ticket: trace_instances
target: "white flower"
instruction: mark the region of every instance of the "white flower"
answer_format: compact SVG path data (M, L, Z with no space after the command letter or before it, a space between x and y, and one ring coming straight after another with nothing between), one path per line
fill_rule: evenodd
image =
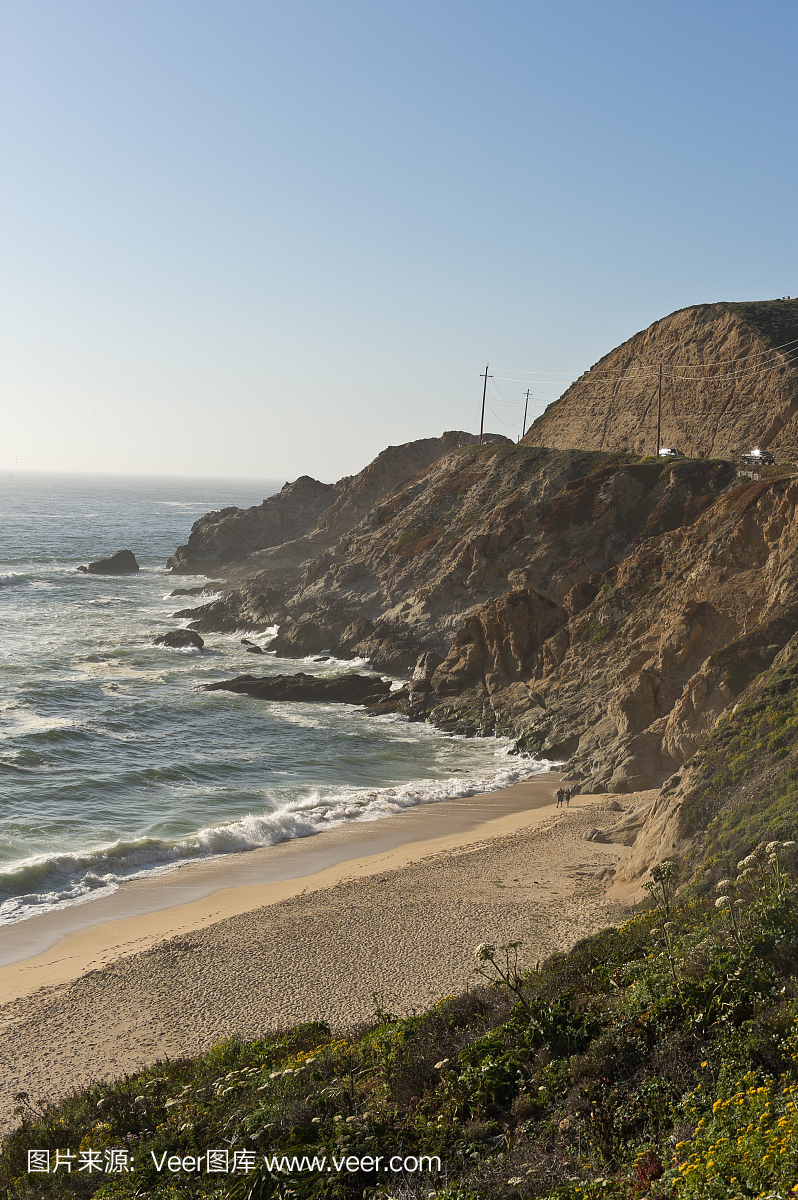
M440 1070L449 1062L449 1058L446 1058L435 1064L434 1069Z
M731 899L727 896L720 896L715 902L715 907L719 909L723 908L727 908L731 907Z
M474 954L475 960L479 962L489 961L494 957L496 949L492 944L482 943L476 947Z
M756 865L757 860L756 855L750 854L736 865L738 870Z
M735 886L734 882L730 879L721 879L715 886L715 891L724 891L733 890Z
M766 852L771 855L777 850L781 847L782 843L779 841L770 841L765 847Z
M786 841L782 843L782 848L792 848L798 844L796 841Z

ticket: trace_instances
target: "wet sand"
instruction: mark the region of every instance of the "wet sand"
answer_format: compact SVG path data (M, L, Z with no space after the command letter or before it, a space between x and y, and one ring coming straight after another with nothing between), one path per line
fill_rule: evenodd
M559 777L550 773L496 793L419 807L379 821L347 826L301 841L185 867L159 879L129 883L112 896L0 930L0 1061L0 1124L11 1122L15 1091L50 1100L84 1084L139 1069L158 1058L198 1053L226 1036L253 1038L299 1020L324 1019L340 1030L374 1015L373 995L385 1007L402 1014L466 986L476 943L522 939L528 963L567 948L587 933L623 919L625 908L605 898L602 874L629 853L625 847L585 842L580 833L614 819L609 796L577 796L568 810L557 811L552 796Z

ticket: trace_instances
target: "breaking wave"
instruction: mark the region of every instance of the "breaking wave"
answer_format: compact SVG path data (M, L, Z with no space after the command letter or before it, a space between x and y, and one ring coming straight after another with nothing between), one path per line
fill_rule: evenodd
M319 787L275 810L249 814L231 822L206 827L177 840L148 837L98 847L82 852L53 854L24 860L0 875L0 925L15 923L37 914L112 894L123 881L160 874L181 864L264 847L312 835L347 822L375 820L418 805L435 803L503 788L548 770L550 765L523 758L492 773L413 782L386 788Z

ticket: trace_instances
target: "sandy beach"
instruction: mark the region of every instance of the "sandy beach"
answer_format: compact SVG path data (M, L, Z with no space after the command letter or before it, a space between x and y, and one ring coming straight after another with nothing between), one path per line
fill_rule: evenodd
M324 1019L341 1031L374 1014L374 996L387 1009L403 1014L463 987L471 974L473 947L481 941L522 940L528 963L567 948L585 934L623 919L625 909L605 897L605 873L629 852L622 846L589 843L580 836L586 828L614 820L609 795L575 796L569 809L557 810L552 795L559 776L548 773L499 792L412 809L378 821L349 825L307 839L185 867L164 877L125 884L115 895L0 930L0 1058L3 1070L0 1123L13 1122L14 1093L25 1090L34 1099L53 1099L91 1081L131 1072L157 1059L198 1053L225 1037L253 1038L299 1020ZM636 801L632 795L621 798L625 809Z

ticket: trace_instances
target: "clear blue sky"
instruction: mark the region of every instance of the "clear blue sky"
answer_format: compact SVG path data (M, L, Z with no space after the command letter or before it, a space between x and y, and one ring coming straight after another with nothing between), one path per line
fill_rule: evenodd
M0 467L292 478L304 471L329 480L357 470L385 445L476 424L483 366L533 370L536 412L609 349L662 315L695 302L798 294L795 58L798 10L794 0L660 0L422 0L0 0L0 240L0 380L5 398ZM494 403L495 413L512 422L520 410ZM521 385L500 383L505 399L518 400ZM515 436L519 430L490 417L488 426Z

